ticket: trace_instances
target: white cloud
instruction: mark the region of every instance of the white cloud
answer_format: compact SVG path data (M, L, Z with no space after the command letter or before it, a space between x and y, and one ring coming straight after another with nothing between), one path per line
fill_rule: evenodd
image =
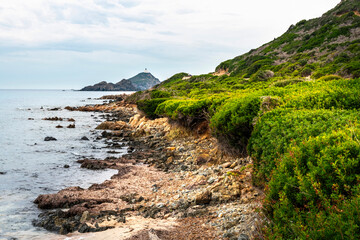
M121 1L111 0L49 0L2 0L1 5L0 16L0 38L2 42L13 42L21 44L39 45L51 42L59 42L74 39L79 39L92 42L97 42L105 44L112 43L124 44L129 39L137 41L156 40L188 44L200 42L210 42L231 45L242 42L237 39L245 37L248 29L258 30L260 35L269 35L274 31L284 31L285 27L303 18L315 17L336 4L339 0L296 1L282 0L269 1L263 0L246 1L242 0L209 0L205 1L183 0L170 1L166 0ZM166 32L171 34L161 34Z
M164 72L163 77L168 76L170 70L165 67L177 64L180 70L190 66L187 71L199 73L203 71L211 71L221 61L247 51L271 40L286 31L290 24L294 24L299 20L317 17L337 4L341 0L304 0L300 1L290 0L221 0L89 0L0 0L0 51L5 53L16 52L21 55L22 51L35 52L29 55L28 61L41 51L46 51L54 56L59 56L58 51L80 52L83 57L79 60L76 53L68 53L67 58L72 56L80 61L85 61L87 55L91 60L94 55L89 52L112 52L120 58L135 54L138 62L148 62L153 61L164 67L160 71ZM11 55L3 55L0 59L2 61ZM112 58L117 58L112 55L106 54Z

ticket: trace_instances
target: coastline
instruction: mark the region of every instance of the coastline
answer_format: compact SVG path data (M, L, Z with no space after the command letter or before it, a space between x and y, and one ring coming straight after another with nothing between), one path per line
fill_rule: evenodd
M152 120L142 117L134 105L127 104L117 97L117 101L106 104L67 109L71 111L86 111L103 112L112 115L97 127L111 152L126 143L128 147L128 153L119 158L109 158L101 160L85 159L79 162L82 167L94 170L109 168L119 170L112 178L100 184L94 184L87 189L73 187L62 190L55 194L41 195L35 200L39 207L47 210L34 224L65 235L55 239L78 239L86 236L86 239L105 239L117 235L117 239L239 239L251 239L259 233L258 224L261 218L256 211L263 196L262 192L251 185L251 158L234 158L221 151L217 146L216 140L205 130L200 135L169 122L166 118Z

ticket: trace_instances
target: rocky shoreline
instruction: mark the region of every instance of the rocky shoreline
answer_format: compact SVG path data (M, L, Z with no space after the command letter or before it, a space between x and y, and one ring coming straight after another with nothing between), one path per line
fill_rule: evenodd
M72 187L64 189L55 194L40 195L34 202L42 209L46 209L33 224L39 227L71 237L80 233L122 231L123 239L251 239L261 234L260 228L261 218L257 210L261 207L262 191L251 185L251 158L236 158L226 154L219 149L216 140L205 130L199 134L172 123L165 118L151 120L142 116L134 105L126 104L120 96L115 96L113 101L99 105L75 108L67 107L69 111L85 111L104 112L106 121L97 126L99 135L96 139L105 141L110 152L126 146L128 153L119 158L93 159L80 160L81 167L96 171L107 168L119 170L112 178L100 184L94 184L87 189ZM98 239L95 234L93 239Z

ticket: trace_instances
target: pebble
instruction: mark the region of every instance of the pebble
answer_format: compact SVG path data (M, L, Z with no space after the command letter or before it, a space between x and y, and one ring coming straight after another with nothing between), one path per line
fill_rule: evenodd
M211 176L207 182L209 184L210 184L214 183L216 179L212 177Z

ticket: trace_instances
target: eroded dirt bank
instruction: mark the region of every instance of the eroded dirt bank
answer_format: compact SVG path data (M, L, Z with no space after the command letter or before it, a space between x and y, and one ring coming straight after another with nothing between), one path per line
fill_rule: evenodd
M82 167L96 171L106 168L117 169L118 173L103 183L93 185L87 189L73 187L62 190L55 194L40 195L35 201L39 208L46 209L33 224L62 234L71 239L78 239L86 236L87 239L253 239L259 232L258 226L260 218L256 210L261 206L262 192L251 185L251 159L231 157L219 150L215 139L206 131L201 134L197 134L181 127L171 123L165 118L150 120L142 116L133 105L128 105L121 101L107 104L77 108L66 108L72 111L95 111L107 113L107 120L97 127L101 134L98 138L104 139L107 143L109 150L115 151L126 144L129 152L120 158L109 158L100 160L86 159L79 161Z

